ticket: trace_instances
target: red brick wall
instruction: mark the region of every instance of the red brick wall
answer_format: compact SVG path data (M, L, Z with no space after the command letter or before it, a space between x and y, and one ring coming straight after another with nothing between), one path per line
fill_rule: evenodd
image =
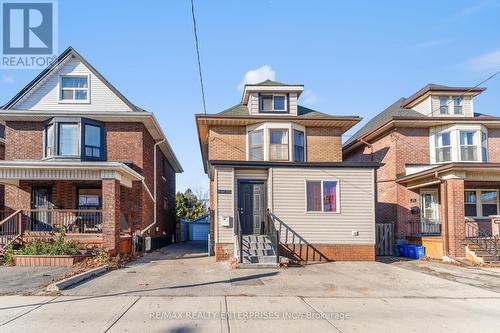
M39 160L43 158L43 130L44 126L42 122L30 122L6 121L5 138L6 142L5 147L5 160Z
M488 158L489 162L496 163L500 163L500 129L496 128L489 128L488 131Z
M311 244L307 245L303 244L282 244L280 250L280 254L294 260L301 261L335 261L350 260L371 261L375 260L375 245L357 245L323 244Z
M214 249L216 262L217 261L224 261L229 260L234 257L234 245L231 243L215 243Z
M120 238L120 185L118 180L112 179L102 179L103 211L103 245L105 249L109 251L112 255L116 254Z
M448 213L447 216L447 223L444 229L444 238L448 240L448 249L449 255L457 257L465 257L465 248L463 243L465 238L465 223L464 200L464 179L448 179L445 183L441 185L442 193L444 193L446 186L447 198L446 204Z
M308 162L342 162L342 142L341 137L342 131L338 128L332 128L330 127L326 128L308 127L306 131L307 159Z

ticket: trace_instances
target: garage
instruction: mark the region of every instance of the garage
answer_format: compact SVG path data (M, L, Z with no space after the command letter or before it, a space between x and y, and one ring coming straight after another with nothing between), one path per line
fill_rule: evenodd
M210 231L210 226L209 215L206 215L188 222L189 230L189 240L202 240L206 241L208 239L208 235Z

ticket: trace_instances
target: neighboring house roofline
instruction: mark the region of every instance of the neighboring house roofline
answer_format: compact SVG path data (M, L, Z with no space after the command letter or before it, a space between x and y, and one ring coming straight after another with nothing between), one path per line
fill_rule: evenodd
M76 58L80 61L100 80L129 107L134 111L142 112L143 110L132 103L122 94L103 76L72 47L70 46L63 52L46 68L31 81L24 88L1 108L7 110L11 109L21 100L30 94L32 90L36 87L38 83L42 82L44 78L51 74L53 71L58 70L60 65L65 62L67 58L72 56Z
M432 92L435 93L443 92L444 93L455 93L459 94L475 96L481 93L486 90L486 88L480 87L453 87L441 85L433 84L428 84L414 94L409 97L402 105L402 107L411 107L422 99Z
M486 168L490 170L496 169L500 170L500 163L488 163L466 162L454 162L450 163L443 164L406 176L401 177L396 180L397 183L405 184L411 181L413 181L430 176L435 176L442 172L453 170L483 170Z

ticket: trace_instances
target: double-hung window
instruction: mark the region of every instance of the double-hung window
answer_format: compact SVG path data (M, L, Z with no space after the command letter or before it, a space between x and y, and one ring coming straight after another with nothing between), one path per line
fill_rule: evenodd
M297 130L293 130L294 155L293 157L295 162L304 162L305 160L305 152L304 147L305 145L304 132Z
M289 137L289 133L287 129L270 129L269 134L270 134L269 141L270 139L269 150L269 154L270 160L279 161L289 161L289 147L288 143Z
M326 212L335 213L339 211L339 180L322 180L320 181L306 181L306 210L309 212Z
M461 97L455 97L453 98L454 104L454 114L457 115L462 115L463 113L463 98Z
M77 123L59 123L59 144L58 151L59 155L68 156L77 156L79 153L79 127Z
M60 83L61 87L60 96L60 101L66 101L87 102L89 99L89 91L88 76L62 76Z
M263 142L263 130L254 130L249 133L249 160L254 161L261 161L264 159L263 148L264 147Z
M476 217L483 218L498 214L498 191L494 190L466 190L464 193L465 217Z
M93 158L100 158L102 154L102 127L90 124L84 124L84 153L86 157Z
M441 133L436 135L436 149L436 162L447 162L451 161L452 157L451 156L451 137L450 132L444 132L446 133Z
M440 114L449 114L449 110L448 106L449 102L448 100L450 99L446 96L442 96L440 97L439 98L440 106L439 111L440 109Z
M460 131L460 151L461 161L477 161L477 147L474 142L475 131Z
M276 94L274 95L261 95L260 98L260 111L263 112L286 112L287 110L287 95L281 94L280 95Z

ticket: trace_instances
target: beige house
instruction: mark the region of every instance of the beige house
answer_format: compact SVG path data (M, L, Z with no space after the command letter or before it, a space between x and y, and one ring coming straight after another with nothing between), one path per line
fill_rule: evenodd
M215 245L216 260L237 259L240 264L276 264L280 256L286 256L296 260L374 260L375 227L374 192L376 163L343 163L341 135L360 121L359 117L329 115L300 106L298 101L303 90L303 85L289 85L267 80L258 84L246 85L240 103L218 114L197 114L196 120L204 167L210 179L211 238Z

